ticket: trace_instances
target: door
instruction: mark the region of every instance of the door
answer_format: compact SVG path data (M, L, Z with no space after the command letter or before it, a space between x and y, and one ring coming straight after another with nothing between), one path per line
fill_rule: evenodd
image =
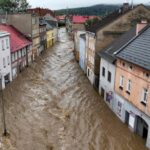
M147 139L148 131L148 127L144 126L143 131L143 139L147 140L145 139Z
M125 117L125 122L128 126L129 122L129 114L126 110Z
M105 93L105 91L102 87L101 89L101 95L104 99Z
M148 125L143 118L142 118L138 116L137 119L137 131L136 129L137 134L141 136L142 138L146 140L148 135Z

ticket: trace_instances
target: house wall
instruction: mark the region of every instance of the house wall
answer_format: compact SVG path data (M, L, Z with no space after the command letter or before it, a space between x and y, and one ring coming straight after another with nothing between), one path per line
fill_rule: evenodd
M30 18L32 18L31 14L14 14L12 15L8 15L8 24L13 25L15 27L21 32L26 35L27 35L31 37L32 35L32 25L31 27L32 23L32 19Z
M95 60L94 62L95 58L95 35L92 33L87 32L86 35L86 53L87 57L86 55L87 59L87 74L88 78L91 82L92 85L94 85L95 77L94 70Z
M109 105L112 110L114 110L115 104L115 97L114 99L115 95L114 91L115 77L115 72L116 68L115 65L109 62L103 58L101 58L100 69L100 73L99 82L100 80L99 89L99 93L102 94L101 91L102 93L101 89L103 88L105 91L104 98L105 102ZM111 80L109 83L108 78L108 70L111 74ZM105 70L105 74L103 77L102 71L104 66Z
M72 24L72 30L71 28L72 31L81 30L85 30L85 28L84 24Z
M139 67L126 62L122 60L117 60L116 78L115 81L115 90L117 94L123 97L140 110L149 116L150 116L150 79L149 75L147 78L146 74L149 74L149 72ZM143 97L143 90L144 88L148 89L148 95L147 104L145 105L142 104L141 101ZM127 84L128 80L131 80L131 91L129 95L127 92ZM118 87L120 87L120 78L121 76L125 76L124 77L123 89L122 90ZM130 66L132 66L132 69L130 69Z
M31 45L27 47L27 55L28 53L27 60L27 65L30 65L32 62L32 45Z
M46 25L44 26L40 26L40 49L39 54L46 49L47 46L45 45L47 44L46 39Z
M86 74L86 47L85 38L84 40L81 36L80 39L79 46L80 44L79 49L80 56L79 63L81 68Z
M54 42L58 41L58 28L53 28L54 36Z
M78 62L80 57L79 49L80 47L79 48L80 42L80 35L85 33L85 31L78 31L74 32L74 45L75 57Z
M135 25L139 18L143 18L141 17L143 16L149 20L150 20L150 11L143 6L141 5L136 8L123 15L109 24L108 24L104 27L98 30L95 37L96 42L95 43L95 55L93 55L94 57L94 69L93 71L95 75L95 80L99 76L100 68L100 57L97 56L96 52L99 51L100 51L110 44L113 41L117 38L122 34L130 29L134 25ZM94 82L97 83L97 81ZM93 41L94 43L94 40Z
M12 75L13 79L17 77L17 74L23 70L27 65L27 55L28 55L27 51L27 47L25 47L15 52L13 52L11 53L11 57L12 63L11 61L12 65ZM30 57L29 58L30 60Z
M27 14L16 14L8 15L8 24L12 25L16 28L22 33L29 37L33 42L32 49L32 60L35 60L35 58L39 52L40 44L40 40L36 40L39 38L39 17L31 14L25 13Z
M10 50L10 43L9 34L2 35L2 33L0 33L0 73L2 76L2 83L1 82L0 84L2 84L2 87L4 89L6 85L5 84L5 76L8 75L9 75L9 81L12 81L11 65L11 61Z
M54 42L54 31L52 30L50 30L46 32L47 38L47 48L53 47L52 46Z

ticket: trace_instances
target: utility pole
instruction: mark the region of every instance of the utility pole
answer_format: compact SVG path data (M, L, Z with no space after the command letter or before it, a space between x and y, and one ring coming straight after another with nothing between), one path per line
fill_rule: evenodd
M0 74L0 81L1 87L0 85L1 93L1 102L2 112L3 122L3 126L4 130L3 128L4 132L3 130L3 136L7 136L8 134L6 126L5 113L4 102L4 98L2 84L2 77L3 79L1 72Z

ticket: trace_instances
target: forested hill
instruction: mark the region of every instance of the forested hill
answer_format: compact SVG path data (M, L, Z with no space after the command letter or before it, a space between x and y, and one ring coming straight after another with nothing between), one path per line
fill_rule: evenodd
M88 7L74 8L70 9L66 10L68 9L56 10L55 13L56 11L56 15L63 15L69 13L67 14L78 15L94 15L101 16L106 15L106 14L111 12L116 9L119 8L119 5L96 5Z

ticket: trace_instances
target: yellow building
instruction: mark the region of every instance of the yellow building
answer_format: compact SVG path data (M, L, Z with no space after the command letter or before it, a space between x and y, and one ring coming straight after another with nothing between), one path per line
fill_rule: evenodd
M54 42L54 33L53 29L49 29L51 30L48 30L46 34L47 34L47 48L49 48L53 46Z

